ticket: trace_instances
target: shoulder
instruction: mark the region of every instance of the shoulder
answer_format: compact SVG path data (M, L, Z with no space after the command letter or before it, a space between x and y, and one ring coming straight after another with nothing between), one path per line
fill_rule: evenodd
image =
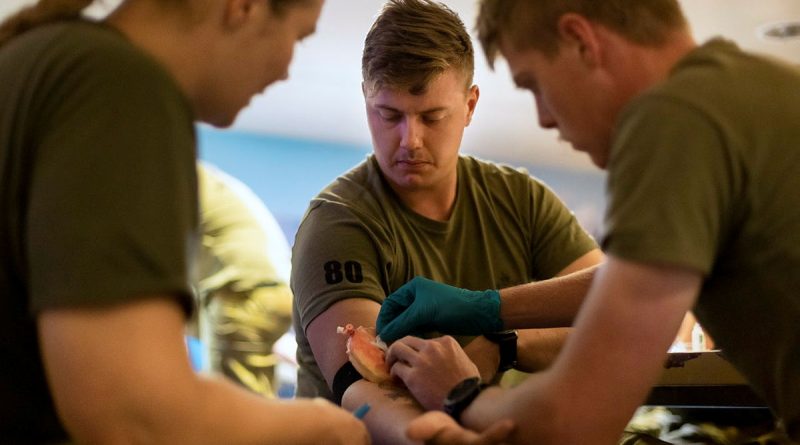
M373 216L385 214L393 209L393 195L382 176L373 156L369 156L368 158L347 172L339 176L322 190L313 198L309 207L309 213L313 211L338 212L336 213L347 212L358 215Z
M515 196L521 194L528 194L533 191L546 189L543 183L532 175L526 168L507 165L479 159L471 156L461 156L459 160L459 173L473 188L477 187L484 190L490 194L511 194Z
M29 31L9 43L10 51L27 52L42 65L64 64L78 70L81 65L90 64L94 68L105 66L109 69L114 69L120 73L133 69L157 69L155 61L146 55L127 40L121 33L106 25L88 21L75 21L48 25Z
M174 79L161 64L129 42L122 34L109 26L87 21L78 21L50 25L29 32L19 38L18 49L30 51L30 56L22 59L31 75L37 76L43 90L61 90L65 96L84 95L91 94L108 102L109 98L114 99L121 95L135 102L142 102L150 106L178 105L182 107L182 114L189 114L188 104Z
M679 61L670 73L669 78L633 102L633 108L675 107L668 112L684 111L726 125L728 119L734 119L757 103L767 104L788 101L795 103L800 93L800 71L786 63L763 55L743 51L734 43L717 37L696 48ZM757 85L771 85L767 90Z
M404 225L401 205L380 174L377 165L371 165L375 160L370 156L366 161L339 177L326 187L311 201L298 229L295 239L295 248L299 245L308 245L312 249L318 249L320 244L337 245L336 249L350 249L357 240L368 240L372 242L389 243L397 238L399 227ZM346 245L339 244L346 239Z

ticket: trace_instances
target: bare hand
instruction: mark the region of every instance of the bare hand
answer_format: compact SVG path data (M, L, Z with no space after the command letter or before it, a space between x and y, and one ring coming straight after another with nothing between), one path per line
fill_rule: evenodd
M315 408L314 413L308 418L315 424L314 428L320 428L324 430L324 439L318 443L324 444L337 445L348 445L353 444L366 445L370 445L370 437L368 432L364 423L355 417L352 413L340 408L324 399L317 398L312 400L304 401L299 400L298 403L307 403Z
M456 445L484 445L501 444L509 438L515 427L513 422L507 419L498 421L481 433L476 432L463 428L445 413L437 411L431 411L412 421L407 430L407 436L413 440L422 441L427 445L449 444Z
M448 336L427 340L415 337L409 336L393 343L387 351L387 363L391 368L391 374L395 377L401 379L411 393L426 410L442 410L444 399L450 390L466 378L480 376L478 369L452 337Z

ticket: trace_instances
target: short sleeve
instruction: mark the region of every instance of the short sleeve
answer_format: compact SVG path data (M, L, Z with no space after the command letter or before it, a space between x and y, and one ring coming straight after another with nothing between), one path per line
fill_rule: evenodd
M314 319L337 302L351 298L365 298L381 303L385 297L384 284L380 277L388 275L377 267L391 267L391 260L386 258L377 241L385 237L378 225L370 226L345 205L327 202L312 202L311 207L298 230L292 253L292 287L300 324L305 330Z
M75 56L75 62L51 91L50 108L45 110L40 137L36 145L36 167L32 173L27 222L27 250L32 310L79 305L113 304L137 297L168 294L177 296L185 308L191 308L188 274L189 260L196 245L197 209L194 133L191 113L175 84L155 62L133 50L110 49L84 52Z
M595 240L584 230L573 213L550 188L537 180L531 179L532 190L531 194L532 228L531 249L534 269L537 273L536 279L545 279L553 277L579 258L597 247Z
M609 163L608 189L609 199L606 220L607 231L603 241L604 250L615 256L635 261L651 262L689 267L706 274L710 272L727 227L731 226L729 209L739 186L741 175L734 153L725 150L720 132L705 114L675 99L651 98L632 109L623 120Z

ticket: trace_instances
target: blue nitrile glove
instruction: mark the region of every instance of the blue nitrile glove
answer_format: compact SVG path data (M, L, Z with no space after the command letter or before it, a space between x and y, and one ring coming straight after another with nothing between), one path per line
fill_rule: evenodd
M480 335L484 333L501 331L503 326L500 317L500 296L498 290L472 291L447 285L422 277L415 277L386 298L381 307L377 321L377 331L383 341L392 342L406 335L427 331L438 331L445 334L464 335Z

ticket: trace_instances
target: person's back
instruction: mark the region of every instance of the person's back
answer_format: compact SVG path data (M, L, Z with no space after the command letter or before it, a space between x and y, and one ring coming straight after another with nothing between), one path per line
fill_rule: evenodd
M621 195L610 203L610 234L606 243L610 252L667 262L675 262L704 271L706 278L696 308L697 317L728 356L772 407L789 421L800 422L800 339L797 321L800 317L800 224L800 137L800 71L788 65L743 52L730 43L715 39L689 54L673 70L669 80L634 102L623 115L616 147L628 149L612 153L610 176L613 191L636 186L639 193ZM657 195L670 214L664 215L646 202ZM650 146L632 151L632 146L647 140ZM656 123L665 115L670 116L670 124ZM649 165L644 173L637 166ZM661 180L671 175L671 182Z

